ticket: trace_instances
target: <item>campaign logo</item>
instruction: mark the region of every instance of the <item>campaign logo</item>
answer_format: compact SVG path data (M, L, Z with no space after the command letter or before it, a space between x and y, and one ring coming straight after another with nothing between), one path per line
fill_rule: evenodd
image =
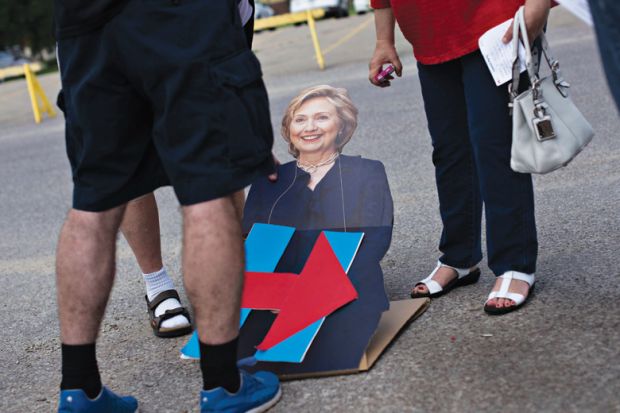
M354 259L363 237L363 233L357 233L325 231L321 232L300 274L274 272L296 229L289 227L255 223L245 242L246 256L246 276L242 299L242 307L240 325L240 329L252 310L268 310L277 311L277 316L262 341L256 345L257 350L251 361L292 362L301 363L308 349L326 317L334 311L357 298L357 292L348 278L347 273ZM183 358L199 358L199 348L196 332L181 352Z

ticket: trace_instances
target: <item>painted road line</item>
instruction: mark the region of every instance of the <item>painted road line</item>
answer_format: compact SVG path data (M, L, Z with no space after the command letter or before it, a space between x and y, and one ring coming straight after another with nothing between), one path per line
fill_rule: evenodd
M324 55L329 53L350 40L355 36L366 28L375 18L371 17L366 20L354 28L348 33L336 42L325 49L323 52Z

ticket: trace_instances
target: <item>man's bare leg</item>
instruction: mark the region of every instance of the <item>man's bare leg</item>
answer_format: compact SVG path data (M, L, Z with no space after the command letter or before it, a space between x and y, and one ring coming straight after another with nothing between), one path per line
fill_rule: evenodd
M131 201L127 205L120 229L130 246L143 273L147 274L160 270L163 266L161 250L160 231L158 209L154 194L151 193ZM232 196L239 220L241 219L243 212L245 197L244 190L236 191Z
M243 211L245 203L245 191L244 193L243 189L232 194L232 198L235 208L236 212L239 222L241 222L243 215Z
M241 228L232 196L230 196L189 206L183 207L184 227L183 252L184 281L188 295L195 311L199 338L204 342L210 344L220 344L234 339L238 334L238 328L243 277L244 260Z
M154 194L150 193L146 195L131 201L127 205L120 229L130 246L143 273L147 274L159 271L163 266L161 250L160 230L158 210Z
M124 210L124 205L104 212L97 213L74 210L70 211L61 232L57 252L56 270L57 276L57 299L59 312L63 362L63 376L62 389L81 389L92 399L102 390L95 355L95 344L113 283L115 271L115 255L116 237Z
M91 343L96 340L100 325L114 280L116 237L123 214L124 206L98 213L74 210L70 211L61 232L58 246L56 267L57 275L57 290L62 343L77 344Z
M155 197L152 192L128 203L120 229L131 248L142 271L146 286L147 299L151 302L158 297L161 292L172 290L176 290L174 283L164 267L162 258L158 209ZM190 319L183 315L177 315L171 318L162 321L160 325L154 327L157 333L171 337L186 334L191 331ZM167 298L154 308L155 317L161 317L166 311L182 308L181 302L175 298Z
M233 195L189 206L183 208L184 227L183 254L184 280L187 293L194 308L201 352L201 364L205 390L221 386L234 393L239 386L239 377L236 365L237 356L236 352L241 298L243 283L244 255L240 222Z

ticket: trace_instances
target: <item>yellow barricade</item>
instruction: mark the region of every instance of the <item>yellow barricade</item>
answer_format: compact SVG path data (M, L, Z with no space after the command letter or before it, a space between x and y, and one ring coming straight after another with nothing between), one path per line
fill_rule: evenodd
M19 65L17 66L12 66L0 69L0 82L8 78L16 77L25 75L23 65ZM43 67L41 63L36 62L34 63L30 63L29 65L32 72L36 72L41 71Z
M275 16L262 18L255 20L254 27L254 31L264 30L288 25L298 23L304 23L308 19L306 11L277 15ZM316 9L311 11L312 17L316 19L324 18L326 12L322 9Z
M310 30L317 61L318 64L321 70L324 70L325 66L323 54L320 47L316 30L315 25L314 17L311 11L306 11L307 16L308 24Z
M56 114L52 106L46 96L40 84L36 78L28 64L23 64L23 73L25 74L35 121L37 124L41 122L41 115L42 111L46 112L49 117L54 117Z

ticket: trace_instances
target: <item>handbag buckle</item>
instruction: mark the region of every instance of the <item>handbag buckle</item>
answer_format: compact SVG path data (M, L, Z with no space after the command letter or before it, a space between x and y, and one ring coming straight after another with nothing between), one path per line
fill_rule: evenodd
M547 114L543 105L539 105L534 108L534 114L535 116L532 120L537 139L542 142L543 141L555 138L556 136L551 119L551 116Z
M544 115L541 117L536 117L531 120L533 124L535 133L537 138L540 142L555 138L556 136L551 119L550 115Z

